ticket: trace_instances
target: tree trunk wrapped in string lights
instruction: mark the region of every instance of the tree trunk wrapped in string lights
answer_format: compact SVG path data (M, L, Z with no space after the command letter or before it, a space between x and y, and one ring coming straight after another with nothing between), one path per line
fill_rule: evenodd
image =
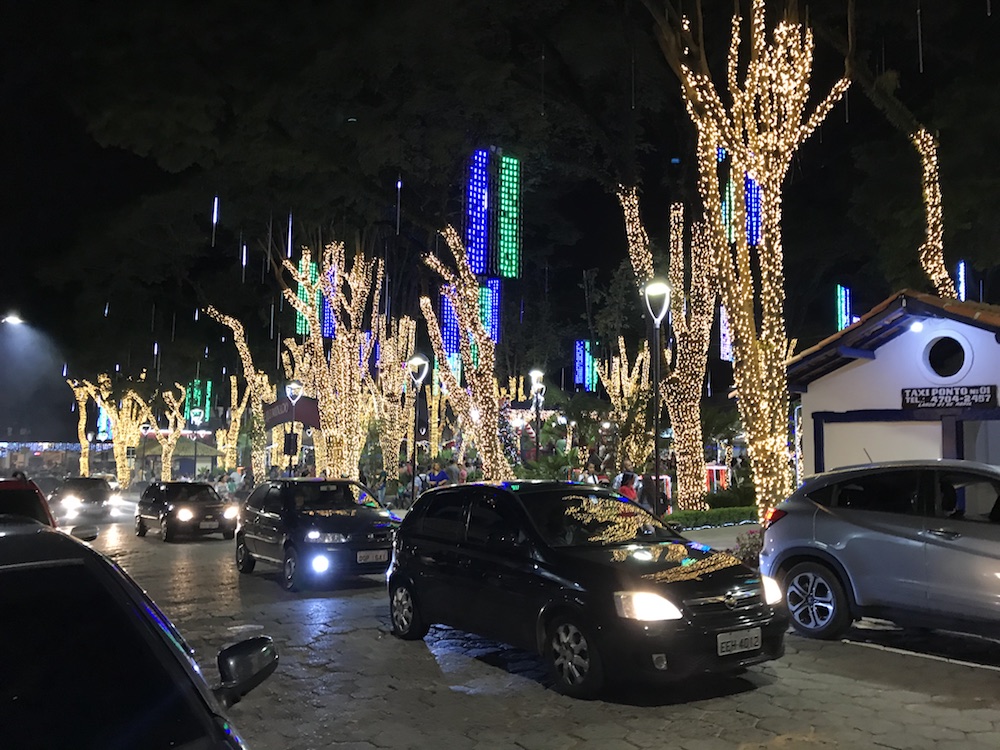
M161 473L160 480L164 482L172 481L173 457L177 445L186 425L186 421L184 417L184 407L186 396L186 389L180 384L175 382L176 394L168 390L159 395L165 406L164 414L166 421L166 431L160 429L150 406L143 401L143 418L156 427L153 433L161 448Z
M410 380L406 364L414 354L416 322L408 316L397 320L379 316L377 336L380 343L376 365L377 377L369 382L375 406L382 457L382 466L388 481L394 482L399 480L398 468L402 444L406 433L406 426L414 421L412 412L415 401L415 388L406 388Z
M239 397L237 376L230 376L231 392L228 429L218 431L217 435L221 434L222 439L217 439L217 444L223 448L223 465L226 470L234 470L238 464L238 440L243 416L245 412L252 392L249 387L245 388L242 398Z
M689 254L685 253L683 206L677 202L670 208L670 254L669 279L672 288L670 321L675 343L660 386L673 429L678 483L676 498L680 510L704 509L706 466L704 456L704 443L700 410L716 296L714 277L714 259L704 227L698 223L693 226ZM640 218L638 192L635 187L619 186L618 197L623 211L631 263L640 289L653 278L653 264L649 238ZM690 254L690 271L685 259Z
M98 376L97 385L83 380L83 386L87 388L91 398L107 413L111 426L113 451L116 464L116 475L121 489L127 489L131 482L131 469L128 462L128 450L138 445L140 434L140 426L145 417L144 402L132 388L127 389L120 399L116 398L110 375L103 373ZM145 371L139 377L140 382L145 380Z
M88 477L90 472L89 465L90 443L86 433L87 421L87 404L91 397L91 390L86 381L81 382L75 379L67 379L67 383L73 391L77 406L78 416L77 426L79 443L81 450L79 468L80 476Z
M443 292L451 303L459 323L459 348L467 387L463 388L449 366L439 322L429 298L421 297L420 304L439 365L441 378L447 389L453 407L466 423L472 422L476 426L477 446L483 465L484 479L502 481L514 478L513 471L503 452L498 429L499 396L495 373L495 346L481 318L479 284L468 263L464 246L454 228L450 226L441 232L452 254L455 266L454 271L432 255L423 256L425 263L442 277L444 284Z
M365 383L376 338L372 331L363 329L366 318L378 309L383 270L382 261L369 257L358 247L348 270L344 243L326 244L318 263L318 274L310 279L311 249L303 247L299 266L285 258L281 266L291 277L293 284L283 284L284 299L307 321L306 345L310 350L322 435L326 458L325 465L317 464L317 473L326 470L328 476L358 478L360 457L366 441L368 422L371 415L371 402L364 398ZM318 306L311 301L323 298L334 320L334 335L325 346Z
M246 338L245 329L241 322L231 316L222 313L210 305L205 311L211 317L232 331L234 344L240 357L243 370L243 375L250 393L249 402L251 412L250 435L251 457L251 468L256 481L261 481L267 476L266 435L264 424L264 404L275 400L275 387L266 373L256 368Z
M781 186L794 153L849 88L848 78L839 79L827 96L808 114L814 43L811 31L797 22L794 4L767 38L764 0L752 0L749 51L742 67L740 57L742 18L734 15L727 67L728 96L732 103L728 111L713 83L703 44L701 2L696 4L695 22L677 12L672 2L643 1L657 24L663 54L681 82L689 115L698 131L699 188L720 276L721 294L729 318L734 344L734 370L740 414L746 431L750 463L761 515L786 497L793 487L789 454L789 404L785 366L791 347L785 330L783 256L781 225ZM729 174L738 186L750 178L761 189L760 236L752 246L745 231L736 231L731 243L722 204ZM747 226L746 190L736 189L728 213L738 229ZM717 149L724 148L727 161L721 169Z
M293 338L287 338L282 341L285 348L281 355L284 378L287 383L296 380L303 384L302 395L312 397L319 391L323 367L313 368L312 349L308 342L301 344ZM295 456L288 457L283 454L285 435L295 434L295 444L301 448L304 444L304 425L297 421L289 421L274 427L271 432L272 456L272 464L281 465L290 464L294 470L298 468L302 451L297 451ZM327 448L326 441L322 439L322 432L313 431L314 462L316 467L328 467Z
M612 407L611 419L618 425L621 454L640 472L653 449L653 437L647 423L647 413L652 394L650 379L650 354L648 345L644 342L634 361L630 367L624 337L618 337L619 354L611 356L608 362L597 364L597 373L611 401Z

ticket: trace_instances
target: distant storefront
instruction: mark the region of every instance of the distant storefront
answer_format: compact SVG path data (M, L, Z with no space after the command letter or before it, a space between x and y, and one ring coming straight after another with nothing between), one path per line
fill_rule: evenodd
M946 299L905 290L882 302L851 326L791 359L788 366L789 387L800 400L800 437L803 474L874 461L937 458L962 458L1000 465L1000 411L997 392L1000 381L1000 306Z

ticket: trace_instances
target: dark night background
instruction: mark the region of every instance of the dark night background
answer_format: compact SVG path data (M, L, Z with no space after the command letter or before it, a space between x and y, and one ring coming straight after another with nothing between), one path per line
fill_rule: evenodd
M465 3L456 0L268 3L222 1L203 4L87 3L7 3L0 32L3 259L0 306L20 313L31 327L0 328L0 441L30 423L33 439L73 439L72 395L60 378L64 361L76 378L116 369L129 376L151 365L153 342L161 346L163 382L235 371L236 354L221 328L193 311L210 303L243 319L260 365L273 368L275 345L269 334L269 310L278 288L273 275L260 273L268 242L283 248L288 211L295 216L294 245L340 239L386 257L393 314L417 314L416 299L435 285L418 256L436 249L435 231L448 222L461 224L463 176L472 149L495 145L521 158L524 177L524 278L505 287L504 342L497 353L503 377L540 366L550 374L571 366L573 339L628 337L635 344L645 332L639 299L631 292L621 214L612 191L618 181L642 185L644 215L664 271L667 207L676 199L694 208L691 128L674 78L658 49L646 8L631 0ZM803 349L835 330L834 285L852 286L857 315L905 285L928 290L916 259L923 231L919 163L915 152L856 86L795 158L786 180L784 207L788 329ZM947 263L965 259L975 266L970 297L1000 302L995 278L998 157L993 147L998 116L996 16L988 3L923 2L919 4L876 0L858 10L859 57L940 140ZM833 39L845 33L845 2L821 2L808 8L818 39L812 92L821 97L844 70ZM732 2L706 1L707 45L717 70L724 61ZM220 224L212 247L211 208L214 195L221 196ZM396 178L402 178L400 235L395 235ZM251 253L245 282L238 262L241 238ZM286 336L292 321L287 308L277 322Z

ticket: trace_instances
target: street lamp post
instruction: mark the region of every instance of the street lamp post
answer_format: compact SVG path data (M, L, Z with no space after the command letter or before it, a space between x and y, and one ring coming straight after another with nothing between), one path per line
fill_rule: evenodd
M652 358L653 362L653 379L654 465L655 476L654 513L659 513L661 480L660 473L660 408L659 397L661 352L660 339L660 325L668 310L671 290L665 282L653 280L644 285L643 292L647 309L654 325Z
M545 387L542 383L544 374L540 369L535 369L528 373L531 380L531 391L534 404L535 418L535 461L537 462L540 458L540 438L541 426L540 415L541 405L544 399Z
M140 427L140 433L141 437L140 444L140 472L139 481L145 481L145 441L152 428L151 425L147 423L143 423Z
M297 434L295 431L295 405L302 395L304 387L301 381L296 379L288 383L285 388L286 396L291 404L291 430L286 441L285 452L288 456L288 476L292 477L293 456L297 456L298 452L298 443Z
M417 436L419 420L418 418L419 410L418 410L420 390L429 368L429 360L418 352L408 360L407 364L415 388L414 407L414 424L412 454L410 506L415 500L415 485L417 469Z
M198 438L199 429L204 419L204 411L199 408L194 408L190 410L191 421L195 427L194 436L194 480L198 480Z

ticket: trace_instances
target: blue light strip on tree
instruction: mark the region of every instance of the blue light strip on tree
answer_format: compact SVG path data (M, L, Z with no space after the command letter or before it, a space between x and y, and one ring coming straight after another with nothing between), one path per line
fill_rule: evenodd
M574 374L574 382L575 386L585 386L586 382L586 349L584 340L576 340L575 345Z
M461 368L460 345L460 330L458 318L450 301L442 289L440 297L441 313L442 339L449 366L457 376Z
M491 278L486 280L486 285L480 287L479 300L481 320L494 343L498 343L500 335L500 311L501 289L501 279Z
M471 271L477 275L485 275L488 271L488 211L489 207L488 172L489 155L488 151L481 149L474 152L470 167L466 205L466 246L467 258Z
M732 336L727 313L724 306L719 305L720 331L720 359L724 361L733 362L734 356Z
M324 297L323 304L322 331L322 337L329 339L333 339L336 335L336 319L331 301ZM332 289L335 278L334 268L328 270L328 278Z
M748 244L752 246L759 246L761 242L761 188L749 175L745 175L746 232Z
M966 301L967 297L967 271L966 262L963 260L958 263L957 272L957 281L958 279L957 290L959 301Z

